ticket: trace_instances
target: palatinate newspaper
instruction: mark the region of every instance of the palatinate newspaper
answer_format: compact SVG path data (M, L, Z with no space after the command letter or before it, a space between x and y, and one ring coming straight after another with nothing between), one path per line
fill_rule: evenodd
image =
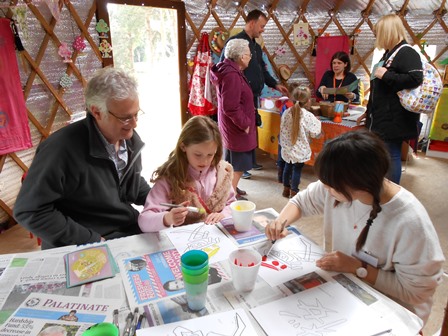
M122 300L108 299L97 300L90 298L70 296L55 295L40 293L30 293L28 297L6 321L0 328L0 336L23 335L37 335L41 334L45 335L51 331L74 336L80 336L89 327L94 324L104 322L112 322L112 316L113 310L119 308Z

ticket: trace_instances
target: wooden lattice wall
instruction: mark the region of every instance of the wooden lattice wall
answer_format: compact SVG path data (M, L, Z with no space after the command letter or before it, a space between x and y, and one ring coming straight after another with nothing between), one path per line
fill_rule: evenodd
M386 0L331 1L315 0L292 1L280 0L241 0L237 2L229 0L184 0L186 11L187 44L185 52L188 59L193 60L202 31L209 32L217 26L227 30L244 27L245 13L258 7L268 14L269 20L263 35L265 52L277 73L280 64L286 64L293 71L288 83L298 81L314 87L315 58L311 56L313 45L295 47L293 43L293 24L300 22L308 23L312 38L326 34L356 36L352 59L352 71L368 86L374 41L373 27L378 18L387 13L395 12L400 15L412 41L421 45L437 45L436 55L431 61L440 69L437 63L448 56L446 15L447 9L446 0L424 2L416 0L395 1L395 8ZM82 91L91 74L102 65L101 53L98 48L98 35L95 29L96 1L59 1L60 19L56 21L43 0L0 1L0 17L17 18L12 9L24 7L28 10L24 25L29 31L19 31L25 48L19 58L19 64L27 64L21 70L21 79L26 102L33 144L31 149L0 156L0 223L5 222L12 224L12 210L20 185L21 176L29 167L38 144L54 131L63 126L85 110ZM72 63L63 63L57 52L61 42L71 43L75 37L80 35L85 39L87 46L82 54L75 51L72 56ZM60 84L61 77L65 72L74 82L70 88L64 89ZM281 57L274 55L279 46L286 51ZM146 6L150 0L141 0Z

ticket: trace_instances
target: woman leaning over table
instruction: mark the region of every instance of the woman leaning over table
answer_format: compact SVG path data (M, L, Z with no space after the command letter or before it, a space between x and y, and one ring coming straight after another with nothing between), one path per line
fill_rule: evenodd
M406 30L399 16L395 14L389 14L381 18L375 26L376 36L376 48L386 50L379 63L373 67L370 85L370 95L366 113L358 119L358 123L366 118L366 126L372 131L380 136L385 142L391 157L391 168L388 174L388 178L399 185L402 166L401 161L401 149L403 140L414 139L418 137L418 126L419 114L410 112L403 108L397 95L397 91L414 88L420 85L423 80L422 64L419 54L412 48L407 46L400 49L391 62L389 58L399 47L406 44Z
M257 146L256 129L253 96L252 90L242 71L248 66L252 56L249 47L249 42L244 39L233 39L226 44L224 61L213 66L211 70L211 79L217 88L218 110L218 124L223 140L225 160L233 166L234 172L232 185L236 192L238 183L244 171L252 170L253 164L253 152ZM241 195L237 194L237 199L244 199Z
M337 88L348 85L357 80L356 75L351 72L351 64L349 56L346 52L338 51L332 57L330 63L331 70L326 71L323 75L317 91L316 90L317 97L322 98L331 102L340 101L358 103L360 102L359 88L356 85L356 89L352 92L348 92L344 95L340 94L327 94L323 93L323 89L328 88Z
M286 236L287 230L280 232L282 223L286 220L288 225L302 217L323 214L324 236L325 250L330 251L316 262L317 267L327 271L353 273L379 291L387 295L417 315L426 323L433 303L432 297L438 284L442 281L444 258L436 231L424 207L412 193L385 178L390 162L389 156L383 141L374 134L366 130L359 130L346 133L328 142L317 158L314 167L319 180L311 184L289 201L275 221L266 228L267 239L276 239Z

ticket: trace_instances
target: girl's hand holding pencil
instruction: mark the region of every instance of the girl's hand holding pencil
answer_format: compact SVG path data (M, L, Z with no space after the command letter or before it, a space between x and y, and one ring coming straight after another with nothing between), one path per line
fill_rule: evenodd
M287 223L287 219L280 219L280 217L275 220L276 221L272 221L266 226L265 231L265 233L268 239L274 241L278 239L284 238L289 233L286 229Z
M178 205L176 204L161 203L160 205L165 206L171 209L164 215L163 220L164 225L168 227L171 226L179 226L183 224L188 213L193 209L197 209L198 208L188 207L189 201L186 201Z

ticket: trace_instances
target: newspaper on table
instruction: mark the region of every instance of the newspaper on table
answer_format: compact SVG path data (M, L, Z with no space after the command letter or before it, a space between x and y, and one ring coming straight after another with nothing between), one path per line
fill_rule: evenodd
M128 300L131 309L148 303L154 301L173 296L181 295L185 292L180 264L180 253L174 248L171 249L132 257L123 258L119 261L120 273L122 277ZM210 265L209 270L209 286L222 281L230 279L230 275L219 262Z
M74 336L81 336L83 332L93 324L104 322L112 322L112 318L113 310L120 306L120 300L108 299L103 299L100 301L89 298L47 294L41 293L31 293L0 328L0 336L23 335L37 335L41 332L59 331L61 335L65 333Z

